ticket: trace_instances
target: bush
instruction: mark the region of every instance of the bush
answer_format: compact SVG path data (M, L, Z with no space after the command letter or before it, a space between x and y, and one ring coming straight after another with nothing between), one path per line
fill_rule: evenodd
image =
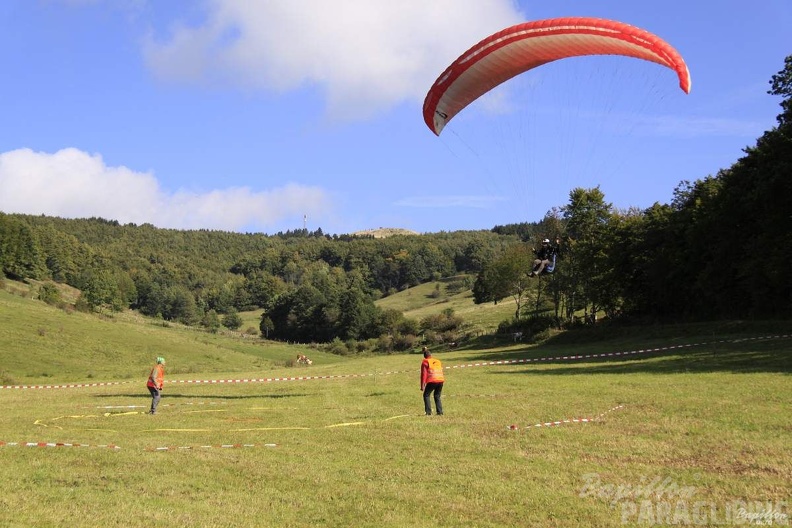
M418 321L414 319L404 318L397 323L394 330L402 334L410 334L417 335L421 333L421 329L420 325Z
M393 340L392 336L386 334L382 334L377 340L377 345L376 350L380 352L389 353L393 351Z
M16 385L18 384L16 379L11 376L7 371L0 371L0 383L3 385Z
M231 330L235 330L239 329L243 325L243 321L241 317L236 310L232 309L222 317L222 325Z
M438 282L436 285L435 283L435 288L429 295L430 298L436 299L441 297L442 293L441 292L440 285Z
M449 295L454 295L471 288L469 277L464 279L460 279L454 280L446 284L446 293Z
M78 298L75 303L75 309L80 312L87 313L91 312L92 308L82 294Z
M43 284L39 290L39 294L38 295L39 299L50 305L54 306L60 304L61 300L61 295L60 291L55 284L47 282Z
M359 342L359 352L372 351L376 351L378 344L379 340L376 338L370 338L365 341Z
M214 309L210 309L204 316L201 321L201 325L207 329L211 333L217 333L221 326L220 319Z
M337 355L345 356L349 354L349 349L347 346L340 338L336 337L327 345L327 350L331 353Z
M442 343L442 338L441 334L435 331L431 330L426 330L423 335L424 342L429 345L436 345Z
M447 343L445 344L456 342L458 339L458 333L454 331L447 331L442 333L441 332L440 338L441 336L442 343Z
M457 330L463 323L463 319L459 316L455 315L453 309L447 308L441 313L428 316L421 320L420 327L426 331L430 330L436 332L445 332Z
M391 341L392 350L403 351L409 350L415 347L418 343L419 339L416 335L410 334L402 334L397 333L393 337Z
M509 321L504 321L499 324L497 334L512 334L522 332L525 337L533 339L539 335L545 333L550 329L558 327L558 322L555 316L549 315L538 315L520 319L513 319Z

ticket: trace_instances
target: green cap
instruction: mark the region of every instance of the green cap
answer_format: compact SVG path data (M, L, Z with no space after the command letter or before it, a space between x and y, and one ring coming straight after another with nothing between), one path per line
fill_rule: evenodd
M164 364L165 362L165 361L164 357L157 357L156 362L159 364Z

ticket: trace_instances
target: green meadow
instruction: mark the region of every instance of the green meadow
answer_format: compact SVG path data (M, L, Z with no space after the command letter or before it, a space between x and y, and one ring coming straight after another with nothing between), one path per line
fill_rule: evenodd
M510 319L514 316L516 309L516 301L511 298L504 299L498 303L474 304L472 291L468 288L458 292L453 287L454 283L462 280L465 276L460 276L426 283L413 287L378 300L376 304L381 308L401 311L405 316L419 321L425 317L450 309L465 320L467 330L473 333L494 333L501 321ZM468 280L472 282L475 276L468 276Z
M418 376L420 354L338 357L310 347L291 346L230 333L211 334L130 314L85 314L61 310L8 291L0 291L0 469L0 527L180 526L205 527L314 526L396 527L479 526L551 526L576 527L749 524L764 518L786 523L792 487L792 379L792 322L742 322L591 330L557 335L538 345L488 337L436 353L446 367L445 416L424 416ZM144 382L157 354L167 358L167 379L158 415L144 414L151 400ZM15 386L110 383L78 388L8 388ZM296 354L305 353L315 362L309 367L292 366ZM83 447L27 447L25 443L72 443ZM272 381L240 381L300 377L313 378ZM424 303L417 303L410 310L429 310ZM222 383L181 383L225 379ZM535 425L558 420L559 426Z

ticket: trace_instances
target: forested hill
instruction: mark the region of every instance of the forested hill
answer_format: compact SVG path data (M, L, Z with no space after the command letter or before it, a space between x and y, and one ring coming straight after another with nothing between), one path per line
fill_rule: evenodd
M0 270L13 279L53 280L80 288L86 308L137 309L144 313L191 324L239 310L263 307L262 331L276 338L311 340L356 339L416 330L408 324L400 329L398 317L377 310L373 300L405 287L462 273L477 275L474 291L480 303L512 296L520 302L529 293L535 301L515 314L518 324L524 316L552 315L555 324L564 324L580 313L649 318L656 320L700 318L790 317L792 311L792 119L792 55L771 79L769 94L781 97L781 113L772 127L730 167L695 182L681 182L670 205L657 203L643 211L613 209L599 189L571 189L568 204L552 209L541 222L497 227L491 230L452 232L373 239L300 231L271 236L210 231L182 231L131 225L100 219L76 220L0 213ZM526 240L535 241L539 236L560 240L559 266L543 287L526 277L534 259Z
M16 279L52 280L80 288L90 308L105 306L115 309L130 307L151 315L193 323L209 310L222 314L229 311L271 307L275 299L291 289L310 284L325 291L331 290L330 283L341 289L353 288L372 300L409 286L459 273L477 273L484 262L519 240L519 236L483 230L381 238L324 235L320 232L295 231L272 236L203 230L187 231L156 228L150 225L123 225L109 219L72 219L0 213L0 259L4 275Z
M196 286L208 287L216 284L218 274L246 275L255 271L266 271L288 280L301 272L312 262L321 261L331 267L342 267L346 271L358 270L364 275L369 286L383 293L427 281L434 277L479 270L482 262L505 247L531 234L500 234L494 231L462 231L412 236L394 236L376 239L370 236L328 235L300 230L275 235L231 233L222 231L161 229L148 224L137 226L99 218L75 219L0 213L5 229L1 231L6 249L2 271L15 278L49 278L79 286L79 275L86 269L122 269L129 272L146 270L184 279ZM522 224L520 233L531 233L538 226ZM20 244L11 244L16 236Z

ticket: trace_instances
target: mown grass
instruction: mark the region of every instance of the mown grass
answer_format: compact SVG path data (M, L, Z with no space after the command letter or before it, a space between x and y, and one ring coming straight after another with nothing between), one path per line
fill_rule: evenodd
M37 303L0 294L0 362L21 380L42 380L37 371L47 368L46 382L121 381L119 385L73 389L0 389L0 442L114 443L122 449L0 447L3 487L0 497L0 525L5 526L508 526L621 526L625 509L645 499L639 487L657 479L694 490L693 500L712 505L722 514L735 501L788 502L792 488L792 425L790 421L792 352L789 322L685 325L608 331L579 340L565 333L539 346L491 341L438 354L446 368L445 416L423 417L417 354L348 358L327 357L310 350L314 366L298 369L284 366L298 349L178 328L157 326L150 321L71 314ZM150 401L144 385L152 353L168 350L168 379L158 415L143 414ZM180 384L176 380L260 377L265 376L355 376L262 383ZM630 356L470 366L484 362L620 352L664 348ZM594 423L532 428L538 422L597 415L620 404L625 406ZM57 354L36 330L44 320L46 328L63 326L62 351ZM647 497L652 506L681 498L672 491ZM255 445L247 448L200 448L235 443ZM89 378L85 372L98 360L104 368ZM621 486L633 494L619 499L614 492ZM647 525L628 515L625 525ZM156 451L156 447L191 448Z

